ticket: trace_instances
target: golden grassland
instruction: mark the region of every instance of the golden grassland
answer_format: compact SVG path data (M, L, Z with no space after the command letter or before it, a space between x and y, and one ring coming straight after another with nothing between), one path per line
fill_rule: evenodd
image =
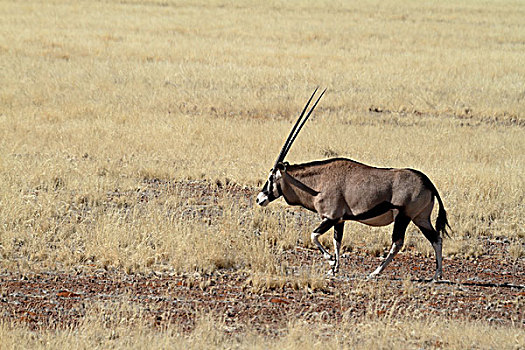
M24 271L59 270L87 264L133 271L210 271L225 267L245 269L255 276L279 276L279 252L299 244L309 246L308 233L316 217L308 216L300 222L287 214L282 202L263 210L221 191L228 183L254 191L263 181L295 117L316 86L328 87L327 93L289 154L289 162L300 162L340 155L377 166L418 168L434 181L444 200L454 230L453 239L446 242L444 255L465 257L483 254L478 240L501 238L509 241L508 253L515 259L524 258L525 218L524 194L525 146L525 6L519 1L416 2L412 1L377 2L297 1L292 2L208 1L0 1L0 265L2 269ZM388 247L390 228L372 229L363 225L349 224L343 242L345 246L364 246L372 252ZM427 340L410 338L409 327L465 327L414 322L389 324L371 320L353 330L404 328L406 336L421 345ZM208 184L217 191L214 199L189 196L179 184L190 181ZM50 341L70 343L81 333L86 341L92 339L86 328L48 336ZM411 226L408 239L423 253L431 254L430 247ZM39 344L25 331L3 324L0 333L20 332L30 348ZM287 332L286 345L293 349L299 343L294 334L303 329L295 323ZM178 335L144 330L136 341ZM197 215L188 220L187 212L218 207L218 215ZM321 332L311 335L311 347L317 346ZM153 192L148 201L138 200L137 194ZM320 274L312 270L310 279L317 280ZM482 333L485 325L471 325ZM340 338L328 338L336 347ZM267 346L254 340L253 347Z
M39 334L22 327L15 327L0 321L0 349L54 349L72 347L77 349L110 348L141 349L201 349L205 348L234 349L399 349L441 348L462 349L480 348L491 349L518 349L523 345L524 329L491 325L483 322L471 322L437 319L408 319L393 317L379 318L372 314L360 322L346 320L336 325L323 321L314 326L302 320L289 320L273 331L280 335L273 337L265 337L248 329L244 334L231 336L224 330L229 328L221 317L213 313L204 313L197 317L195 327L189 334L172 325L157 331L143 319L143 311L134 304L98 305L93 306L77 327L55 331L45 330Z

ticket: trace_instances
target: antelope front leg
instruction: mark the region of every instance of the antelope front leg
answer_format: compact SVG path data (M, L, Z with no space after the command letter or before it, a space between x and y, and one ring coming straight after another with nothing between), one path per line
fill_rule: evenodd
M403 240L399 240L397 241L392 243L391 249L390 250L386 258L385 259L376 270L369 274L368 278L374 278L381 273L397 254L402 247L403 245Z
M337 223L337 220L324 219L320 226L315 229L311 235L311 239L312 243L316 245L319 249L323 255L325 259L333 261L334 258L319 241L319 237L325 233ZM338 265L336 260L334 263L330 263L332 266ZM332 270L333 272L333 266Z

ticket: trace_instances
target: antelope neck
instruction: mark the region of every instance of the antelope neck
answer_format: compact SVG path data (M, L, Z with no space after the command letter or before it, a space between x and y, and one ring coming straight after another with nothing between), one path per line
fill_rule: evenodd
M306 192L311 195L315 196L320 193L309 187L305 184L298 180L287 172L288 171L284 170L281 172L286 175L290 180L289 183L294 186L303 191ZM279 182L277 188L280 195L282 195L282 191Z

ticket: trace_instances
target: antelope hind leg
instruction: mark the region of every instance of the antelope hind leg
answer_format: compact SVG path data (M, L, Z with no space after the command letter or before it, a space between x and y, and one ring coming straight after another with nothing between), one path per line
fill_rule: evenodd
M415 218L414 222L431 244L435 252L436 262L436 269L435 273L433 277L433 282L443 278L442 265L442 238L438 232L434 229L431 223L429 218L424 220L423 219Z
M403 246L406 229L411 219L407 217L400 214L398 214L395 220L393 233L392 236L392 243L391 248L387 256L384 261L380 264L378 268L371 273L367 278L373 278L380 274L388 265L393 259Z

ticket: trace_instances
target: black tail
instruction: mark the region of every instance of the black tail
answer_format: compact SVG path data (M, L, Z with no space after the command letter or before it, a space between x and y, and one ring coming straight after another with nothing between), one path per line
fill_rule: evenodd
M446 210L445 211L444 206L439 194L436 188L432 184L432 190L439 203L439 209L438 214L435 225L436 227L436 231L441 234L442 233L446 235L447 237L451 237L447 231L447 226L450 230L451 228L448 222Z

